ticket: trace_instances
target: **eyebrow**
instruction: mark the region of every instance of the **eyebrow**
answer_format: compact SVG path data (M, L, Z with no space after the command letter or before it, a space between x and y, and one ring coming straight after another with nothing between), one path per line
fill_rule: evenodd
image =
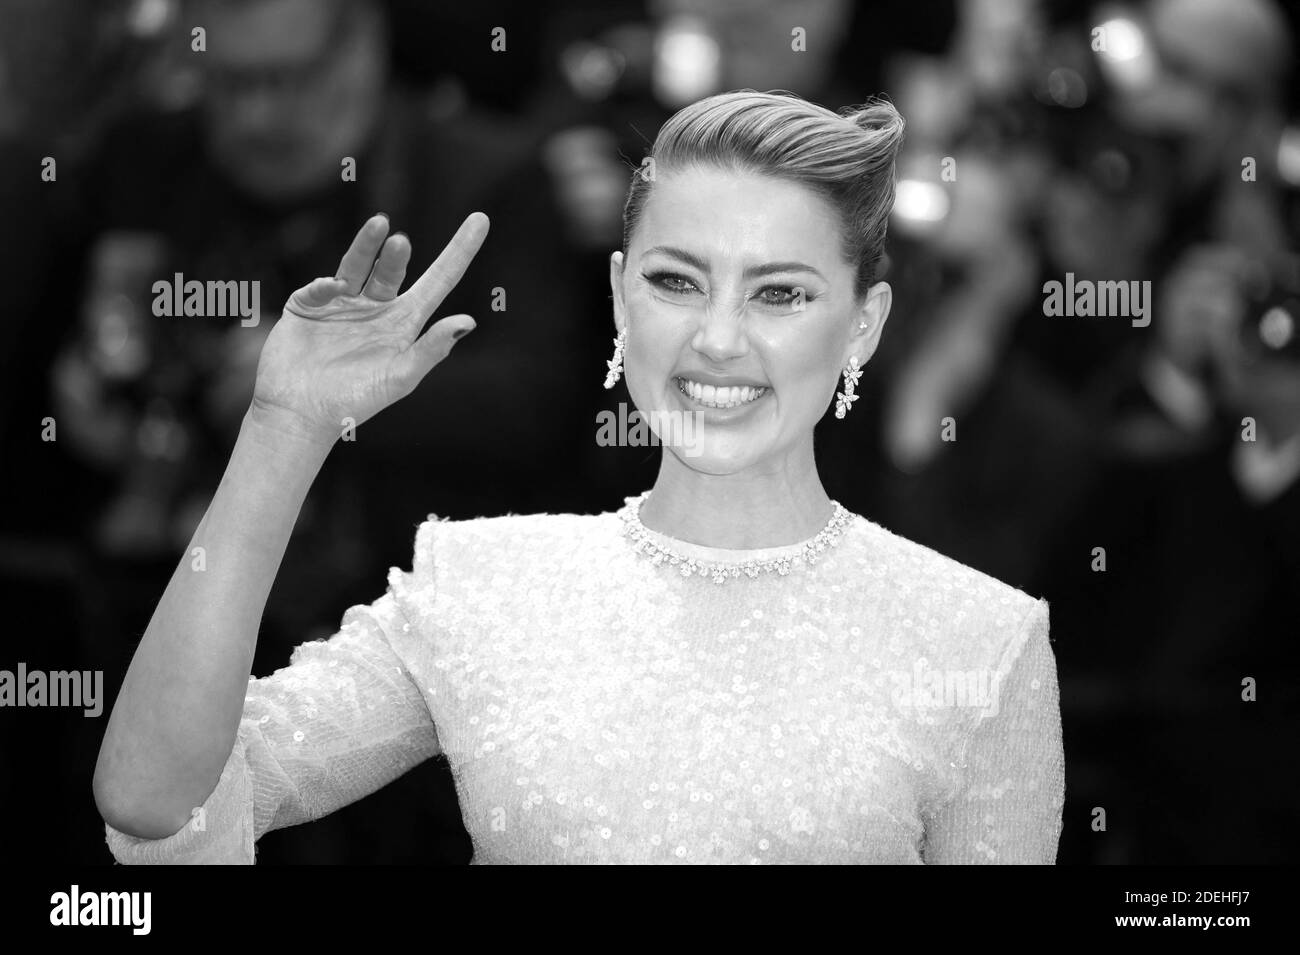
M794 261L774 262L748 268L743 273L743 278L750 279L770 274L794 272L809 272L826 282L825 277L815 268L805 263ZM645 254L658 253L676 258L707 274L709 270L707 263L697 255L685 250L668 246L656 246L646 250Z

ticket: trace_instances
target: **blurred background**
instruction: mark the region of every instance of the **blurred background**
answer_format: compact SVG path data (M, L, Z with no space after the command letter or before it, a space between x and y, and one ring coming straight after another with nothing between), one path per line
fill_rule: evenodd
M259 347L290 291L327 273L368 214L385 210L425 264L472 209L492 216L493 237L443 311L475 314L480 329L415 393L338 446L308 500L268 606L253 673L284 667L294 645L332 634L345 607L380 596L388 566L408 566L414 527L430 512L459 519L514 511L608 511L653 482L659 449L597 447L594 416L627 396L601 388L612 337L606 256L619 245L625 189L662 120L687 101L732 88L789 89L835 110L885 93L909 122L886 265L895 309L851 416L818 427L822 476L832 496L878 523L1050 601L1062 696L1068 784L1061 864L1292 862L1300 826L1294 757L1300 718L1300 90L1294 69L1300 12L1273 0L1157 0L1113 4L1032 0L805 0L677 0L443 4L392 0L0 0L0 570L7 627L0 669L104 670L103 712L0 709L0 801L8 858L110 863L89 783L106 716L148 617L214 488L249 398ZM313 825L267 834L258 852L265 863L464 863L470 856L446 762L432 761L366 800ZM262 321L153 316L151 283L180 272L187 278L259 280ZM1075 279L1151 282L1152 322L1044 315L1043 283ZM355 182L342 179L339 156L355 159Z

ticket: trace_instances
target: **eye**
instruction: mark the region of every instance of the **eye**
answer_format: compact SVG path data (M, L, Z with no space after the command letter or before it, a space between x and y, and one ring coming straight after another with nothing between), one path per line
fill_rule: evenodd
M806 290L801 291L801 287L772 285L766 287L760 291L757 299L760 304L778 307L790 306L800 299L805 303L812 301L813 297L807 294Z
M680 274L662 271L653 273L643 274L645 279L669 294L681 296L698 290L694 283Z

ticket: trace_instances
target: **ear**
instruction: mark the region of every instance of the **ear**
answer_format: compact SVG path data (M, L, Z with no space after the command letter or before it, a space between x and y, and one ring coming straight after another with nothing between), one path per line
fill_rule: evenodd
M849 355L856 355L861 365L866 365L873 356L878 346L881 335L892 306L892 288L887 282L878 282L869 289L860 308L856 314L848 346L845 363Z
M616 333L620 333L626 328L626 316L623 292L623 276L625 260L622 251L615 251L610 257L609 263L610 267L609 276L613 306L613 317L616 328Z

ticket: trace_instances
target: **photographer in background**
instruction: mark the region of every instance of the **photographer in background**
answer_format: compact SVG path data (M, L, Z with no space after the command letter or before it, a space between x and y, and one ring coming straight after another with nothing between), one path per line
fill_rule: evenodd
M1112 838L1101 862L1282 863L1294 858L1296 839L1283 820L1292 812L1289 760L1280 753L1300 729L1300 659L1295 642L1295 595L1300 589L1300 258L1286 254L1268 265L1231 246L1189 248L1158 291L1155 335L1136 363L1094 394L1112 424L1103 437L1107 464L1064 539L1075 546L1057 555L1058 592L1053 605L1068 623L1063 655L1074 673L1075 737L1084 771L1077 775L1079 799L1108 808ZM1103 572L1089 556L1092 547L1105 548Z
M191 0L163 28L172 49L189 47L192 27L203 26L203 47L185 60L193 97L132 113L111 125L85 163L64 173L59 186L77 195L77 232L87 254L68 269L83 276L80 311L54 367L50 399L67 444L102 481L108 493L85 529L90 560L100 569L82 582L79 598L94 621L85 651L114 673L146 623L153 599L210 498L248 401L261 343L279 316L157 316L152 310L155 280L257 282L261 305L274 309L306 275L330 275L358 220L381 209L417 249L439 245L471 209L483 209L493 220L493 237L445 308L475 316L479 329L462 347L456 368L348 436L330 473L312 489L288 548L297 570L281 577L269 601L255 668L266 673L284 664L290 648L336 628L338 607L367 597L375 579L409 558L411 540L434 487L444 516L463 518L514 511L582 509L582 483L562 468L534 469L534 462L589 441L599 384L588 389L594 412L586 414L578 339L585 319L576 301L574 260L561 237L537 241L558 229L549 176L534 158L529 130L510 128L456 99L396 87L390 80L391 39L386 5L375 0ZM396 832L392 844L338 837L344 816L296 848L313 861L343 861L358 848L392 861L411 850ZM384 797L396 799L435 772L430 764ZM440 824L460 830L447 778L439 798L452 807ZM455 856L463 844L442 838L427 840Z

